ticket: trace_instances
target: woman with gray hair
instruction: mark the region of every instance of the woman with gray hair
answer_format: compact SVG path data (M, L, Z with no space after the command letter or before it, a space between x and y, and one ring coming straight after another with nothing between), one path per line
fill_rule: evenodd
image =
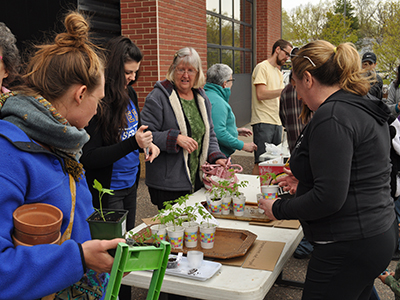
M152 203L162 210L164 201L174 200L184 195L194 192L202 187L202 181L200 175L200 166L207 162L215 164L226 165L226 158L219 148L211 117L211 104L204 91L201 87L205 80L200 57L194 48L187 47L177 51L167 73L166 80L156 82L154 89L146 98L145 104L141 113L142 122L153 134L153 142L161 151L159 157L151 163L146 162L146 183L149 189Z
M212 105L212 118L214 125L214 130L216 134L221 151L227 156L229 156L237 150L243 150L248 152L252 152L258 148L253 142L245 143L237 138L240 136L252 136L252 131L246 128L237 128L236 125L235 116L229 104L229 99L234 79L232 76L233 72L229 66L224 64L215 64L207 70L207 82L204 89Z
M1 93L9 92L10 85L17 76L19 72L20 62L19 52L16 43L16 39L8 27L2 22L0 22L0 81L0 85Z

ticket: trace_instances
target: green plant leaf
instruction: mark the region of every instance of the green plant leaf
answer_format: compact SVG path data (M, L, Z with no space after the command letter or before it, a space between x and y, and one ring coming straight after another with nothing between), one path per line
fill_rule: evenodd
M95 179L94 180L93 188L94 188L100 192L101 192L103 188L101 183Z

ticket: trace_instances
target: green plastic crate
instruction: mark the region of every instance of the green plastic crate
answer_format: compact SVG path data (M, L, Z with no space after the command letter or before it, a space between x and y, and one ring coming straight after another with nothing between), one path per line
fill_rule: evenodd
M105 300L113 300L117 299L122 279L125 272L139 271L144 270L154 270L150 284L146 300L158 300L168 261L168 257L170 253L171 247L169 243L162 240L160 247L150 246L137 246L131 247L124 243L119 243L116 252L110 278L106 293Z

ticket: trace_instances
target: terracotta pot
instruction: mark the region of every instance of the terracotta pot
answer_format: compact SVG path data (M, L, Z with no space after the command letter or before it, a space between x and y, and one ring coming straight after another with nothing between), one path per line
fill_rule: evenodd
M18 229L14 229L14 236L17 240L30 245L46 244L50 244L57 240L59 238L60 232L61 231L55 231L55 232L44 235L29 234L19 231Z
M36 245L38 244L33 244L25 243L19 240L13 235L12 234L13 242L15 247L18 246L31 246ZM46 243L49 244L60 244L61 237L61 233L59 232L58 231L58 235L57 239L50 243Z
M14 227L21 232L28 234L39 235L44 235L60 231L63 217L61 210L54 206L49 204L41 203L34 203L32 204L26 204L19 207L13 212Z

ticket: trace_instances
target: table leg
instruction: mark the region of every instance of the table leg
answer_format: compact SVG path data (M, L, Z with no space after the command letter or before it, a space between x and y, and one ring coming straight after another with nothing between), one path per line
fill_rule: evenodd
M278 276L275 282L276 284L283 285L292 286L302 288L304 287L304 282L289 280L283 279L283 270Z

